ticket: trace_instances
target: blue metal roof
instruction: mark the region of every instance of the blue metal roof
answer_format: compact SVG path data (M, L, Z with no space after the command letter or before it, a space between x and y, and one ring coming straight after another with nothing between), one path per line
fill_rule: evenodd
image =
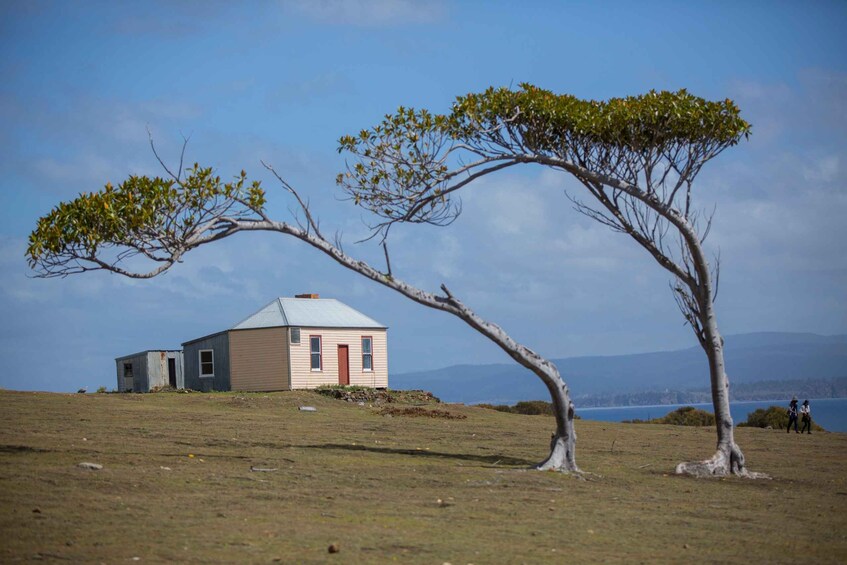
M233 330L291 326L300 327L345 328L377 328L384 329L385 326L358 311L335 299L295 298L279 297L231 328Z

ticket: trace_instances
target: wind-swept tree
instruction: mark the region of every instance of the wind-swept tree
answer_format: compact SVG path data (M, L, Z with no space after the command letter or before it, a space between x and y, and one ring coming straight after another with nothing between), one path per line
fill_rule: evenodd
M508 336L500 327L479 317L443 285L439 295L406 284L392 274L385 242L394 223L427 223L447 226L462 212L457 192L477 179L518 164L538 164L570 173L586 188L591 204L572 198L578 210L616 230L629 235L674 276L673 293L708 357L718 432L717 453L708 461L679 464L676 472L700 475L750 474L742 452L734 441L722 344L713 309L718 268L711 268L702 246L710 224L692 205L692 182L703 165L750 132L732 101L708 102L684 91L655 93L603 102L585 101L523 85L519 90L495 89L458 98L448 115L402 108L371 129L341 139L339 149L355 156L337 181L356 204L376 214L372 235L381 237L386 251L386 272L346 255L339 243L326 240L304 199L289 183L268 167L297 203L303 218L293 224L271 220L265 213L265 194L258 182L248 183L244 171L230 184L197 165L163 178L131 177L120 185L61 204L39 221L27 251L30 264L41 276L60 276L99 268L134 277L149 278L167 270L192 248L244 231L274 231L295 237L320 250L339 263L426 306L452 313L494 342L518 362L541 378L551 395L556 422L549 455L537 468L578 472L575 457L574 410L567 387L554 365ZM139 257L153 262L154 268L141 268L133 261Z
M716 452L709 460L678 464L677 472L697 475L754 474L747 470L742 449L735 443L723 349L713 304L717 294L719 261L710 264L703 246L713 219L693 205L693 181L706 163L750 134L750 127L731 100L711 102L685 92L652 92L641 96L613 99L603 102L587 101L522 84L518 91L502 88L459 97L447 115L402 108L374 128L341 139L341 147L358 157L337 180L356 203L367 208L381 219L372 227L386 238L395 222L413 222L443 225L452 222L462 211L455 193L477 179L519 164L537 164L573 175L587 192L586 200L569 195L577 210L616 231L627 234L672 275L672 294L708 359L718 438Z
M248 183L244 170L232 182L225 182L210 169L196 165L174 174L159 160L168 175L164 177L131 176L117 187L108 184L99 192L82 194L74 200L60 204L38 222L36 229L31 233L27 253L29 263L39 277L61 277L94 270L105 270L133 278L152 278L164 272L181 260L188 250L245 231L270 231L292 236L323 252L340 264L423 305L453 314L500 347L519 363L541 377L550 391L556 410L556 426L549 455L536 469L580 473L575 457L574 409L567 387L553 364L513 339L500 327L480 317L441 284L441 294L431 293L406 283L393 275L385 241L386 272L345 254L339 241L330 242L323 234L307 203L296 190L271 167L265 164L296 203L294 223L274 221L265 212L266 195L259 182Z

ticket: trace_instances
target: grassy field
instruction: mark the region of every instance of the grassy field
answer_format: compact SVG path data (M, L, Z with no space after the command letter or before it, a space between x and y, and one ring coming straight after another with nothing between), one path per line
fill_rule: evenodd
M673 475L675 463L712 454L714 429L578 421L578 464L591 474L588 480L525 469L545 455L553 418L506 414L480 408L449 405L433 406L459 418L412 417L330 399L308 392L261 394L59 394L0 391L0 562L39 560L86 562L425 563L439 564L634 562L847 563L847 434L798 435L763 429L738 429L737 436L752 470L768 472L774 480L699 480ZM77 467L81 461L104 465L98 472ZM300 412L300 405L316 406L317 413ZM251 472L251 467L277 469L271 472ZM327 553L334 542L339 553Z

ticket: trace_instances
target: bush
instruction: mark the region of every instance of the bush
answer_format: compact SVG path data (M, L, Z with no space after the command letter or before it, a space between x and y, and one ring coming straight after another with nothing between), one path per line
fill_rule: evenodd
M778 406L769 406L771 407L758 409L748 415L746 422L738 423L739 427L749 427L768 428L784 430L787 426L789 420L787 412L787 408ZM822 427L815 423L813 418L812 425L813 431L826 431ZM798 424L798 430L802 425L802 420Z
M647 420L642 420L638 419L625 421L625 423L644 423L663 424L698 427L711 426L715 426L715 417L712 413L689 406L685 406L671 412L664 417Z
M495 410L501 412L526 415L553 415L553 407L551 402L536 400L531 401L519 401L515 406L501 405L495 405L484 403L476 405L477 407ZM576 414L574 419L581 419Z
M654 423L699 427L715 425L715 417L712 413L689 406L685 406L678 409L661 418L654 420Z
M524 401L518 402L515 406L484 404L478 404L477 407L495 410L501 412L528 415L553 415L552 403L544 401L536 400L534 401Z
M487 403L483 403L475 406L482 408L489 409L501 412L510 413L512 412L512 408L507 405L494 405Z
M108 392L106 387L104 386L100 386L97 390L96 392L101 394L104 393Z
M533 401L522 401L517 403L511 410L512 413L528 415L553 415L553 410L552 403L539 400Z

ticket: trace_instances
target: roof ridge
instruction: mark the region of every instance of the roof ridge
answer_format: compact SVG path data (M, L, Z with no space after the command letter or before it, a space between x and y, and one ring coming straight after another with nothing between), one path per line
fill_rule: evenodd
M289 326L288 318L285 311L282 300L283 297L278 297L276 300L283 322L283 326Z
M278 299L276 299L269 302L260 308L249 315L245 317L235 324L227 329L234 329L254 316L265 309Z
M277 297L230 328L230 330L249 329L254 329L266 327L296 327L300 326L311 327L382 328L386 327L371 317L335 298L315 299L300 299L289 297Z

